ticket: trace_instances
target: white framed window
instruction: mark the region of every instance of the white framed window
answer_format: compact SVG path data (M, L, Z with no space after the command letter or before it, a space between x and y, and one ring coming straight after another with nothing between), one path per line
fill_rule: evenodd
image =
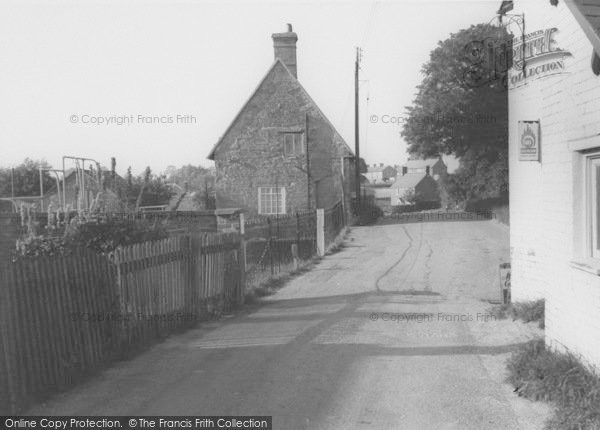
M586 155L586 164L585 169L586 175L585 179L586 207L586 229L588 256L596 259L600 259L600 153Z
M269 215L286 214L286 196L285 187L258 187L258 212L262 215Z
M300 132L287 132L283 133L282 132L282 136L284 155L289 156L295 155L304 154L304 133Z

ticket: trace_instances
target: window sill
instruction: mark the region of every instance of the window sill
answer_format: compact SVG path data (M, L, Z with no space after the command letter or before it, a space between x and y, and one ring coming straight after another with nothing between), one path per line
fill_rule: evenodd
M573 268L595 275L600 277L600 260L588 259L583 260L570 261L570 266Z

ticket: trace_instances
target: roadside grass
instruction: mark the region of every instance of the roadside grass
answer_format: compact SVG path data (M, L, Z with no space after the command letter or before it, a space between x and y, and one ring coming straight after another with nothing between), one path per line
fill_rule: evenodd
M347 227L344 232L339 235L329 247L326 252L325 256L333 255L343 250L346 246L346 242L349 236L350 232L350 228Z
M315 257L310 260L304 262L296 269L286 273L281 273L271 277L257 286L248 291L245 295L245 304L255 304L259 302L262 297L270 296L279 290L293 279L311 270L320 263L321 257Z
M545 324L545 303L543 298L539 300L524 302L518 302L499 305L492 308L492 314L498 319L503 319L512 318L512 320L519 319L526 323L531 322L538 322L539 327L543 329Z
M312 259L300 262L298 268L290 272L286 272L270 277L265 281L248 291L245 295L245 303L250 304L255 304L259 302L262 297L270 296L279 290L293 279L311 270L322 261L323 257L314 256ZM344 232L339 235L329 247L324 256L329 256L342 251L346 246L346 241L350 233L350 228L346 228Z
M595 430L600 429L600 377L585 366L573 355L554 352L546 348L543 340L534 340L524 345L510 357L507 366L509 373L508 380L515 388L515 392L520 396L536 401L540 400L553 403L556 407L554 416L550 418L546 424L546 430Z

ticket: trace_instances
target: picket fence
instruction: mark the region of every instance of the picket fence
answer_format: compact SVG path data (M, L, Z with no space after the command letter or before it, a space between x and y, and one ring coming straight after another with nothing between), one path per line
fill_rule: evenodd
M0 415L17 414L38 401L73 386L117 359L130 356L143 347L171 333L188 328L200 321L218 317L222 312L242 303L246 289L254 286L259 280L285 270L292 270L294 258L309 259L316 254L318 237L322 237L323 249L333 242L346 224L342 203L321 212L322 230L317 232L317 210L274 219L261 219L248 222L245 232L187 234L121 247L108 255L101 255L84 249L66 254L19 259L13 262L0 259Z
M127 356L156 339L212 317L241 301L243 290L241 267L239 260L240 238L238 234L213 234L198 236L181 236L123 247L107 257L83 250L72 254L26 259L2 265L0 296L0 413L15 414L35 402L71 386L114 360Z

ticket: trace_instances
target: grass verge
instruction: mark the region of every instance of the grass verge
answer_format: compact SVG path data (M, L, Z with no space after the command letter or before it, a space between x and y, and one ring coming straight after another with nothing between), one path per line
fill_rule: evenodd
M315 257L303 263L296 269L290 272L279 274L269 278L264 282L248 291L245 296L245 303L250 304L258 303L261 297L272 295L294 278L299 276L313 269L320 261L322 257Z
M512 355L508 362L509 375L508 380L514 387L518 395L534 400L542 400L551 402L556 405L556 411L554 415L546 424L546 430L593 430L600 429L600 377L581 363L578 359L569 354L563 354L552 351L546 348L543 340L535 340L526 344Z
M289 272L281 273L271 277L246 293L245 298L245 303L252 304L260 302L260 298L274 294L291 280L311 270L322 261L322 257L316 256L311 259L300 263L298 268ZM334 241L327 249L325 255L328 256L342 251L346 246L346 240L350 233L350 229L346 228Z
M492 314L499 319L504 319L511 318L514 320L519 319L526 323L531 322L538 322L539 328L544 328L545 316L545 304L544 299L533 301L521 302L499 305L492 309Z

